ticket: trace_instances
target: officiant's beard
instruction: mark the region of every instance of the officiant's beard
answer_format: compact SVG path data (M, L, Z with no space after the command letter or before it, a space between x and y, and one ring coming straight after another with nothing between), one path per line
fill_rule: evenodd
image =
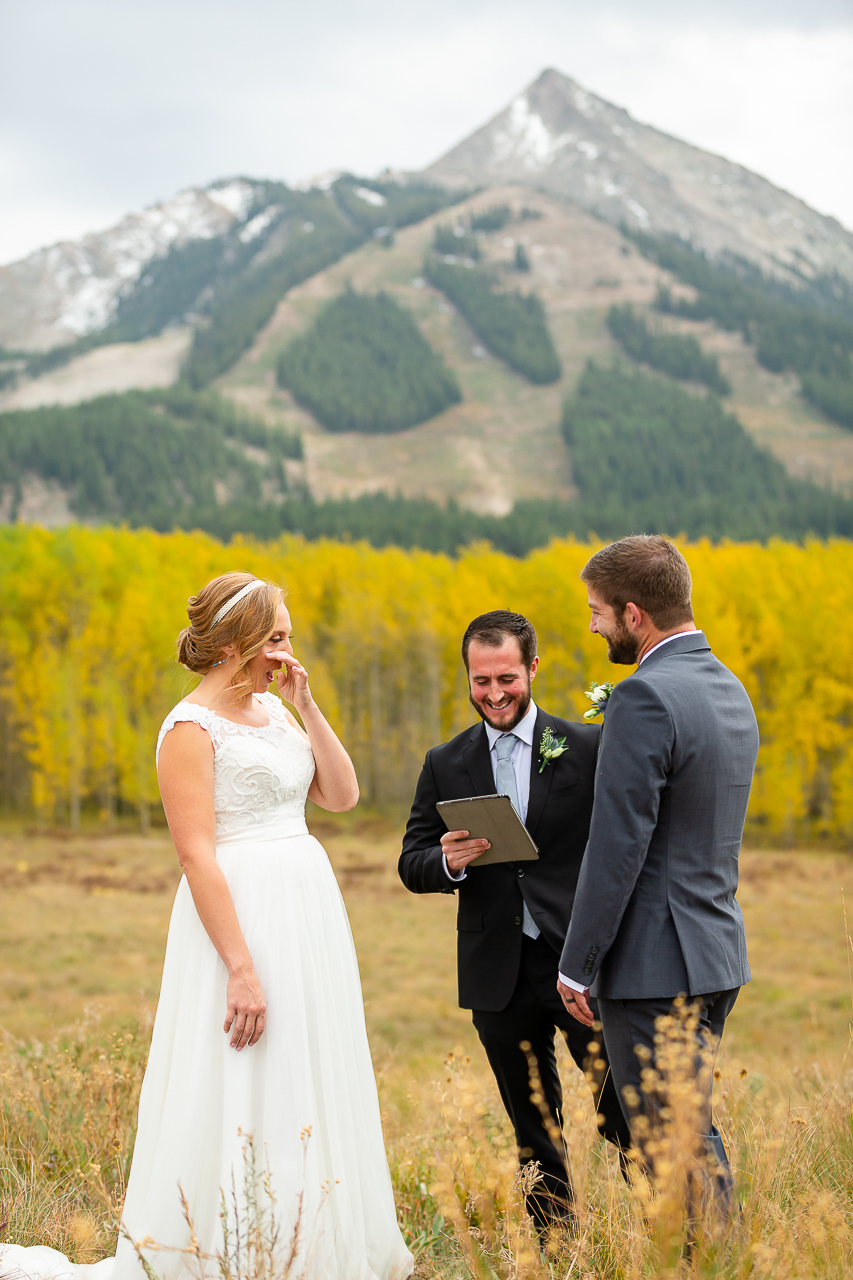
M518 725L528 712L532 698L532 691L531 682L528 677L526 692L515 700L513 713L509 720L493 720L487 713L489 709L476 702L473 696L469 691L469 701L481 719L495 729L505 733L510 732Z
M637 661L641 646L641 640L636 636L632 635L623 622L619 622L614 634L603 637L607 640L608 648L607 655L610 662L616 665L634 665Z

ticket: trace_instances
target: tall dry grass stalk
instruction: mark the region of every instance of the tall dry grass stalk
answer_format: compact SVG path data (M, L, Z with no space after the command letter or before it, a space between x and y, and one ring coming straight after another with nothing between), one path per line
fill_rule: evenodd
M430 1159L434 1171L431 1191L453 1229L469 1274L480 1280L490 1276L535 1278L541 1275L535 1234L523 1211L524 1195L530 1184L518 1177L515 1148L504 1128L490 1121L489 1109L469 1073L470 1060L451 1053L445 1061L446 1074L441 1103L446 1133Z
M677 1275L679 1261L687 1250L695 1251L698 1260L716 1249L736 1225L737 1212L728 1173L706 1149L704 1135L709 1133L712 1118L707 1104L711 1094L717 1046L700 1036L699 1007L678 997L670 1015L657 1019L654 1052L641 1045L635 1050L641 1063L641 1093L629 1088L625 1096L632 1115L632 1131L636 1144L632 1186L650 1228L658 1275Z
M182 1273L197 1280L303 1280L312 1274L325 1206L325 1198L320 1201L311 1229L306 1231L304 1185L311 1128L306 1128L301 1135L303 1151L303 1187L292 1223L284 1224L276 1210L276 1199L268 1163L260 1163L253 1136L243 1136L243 1175L238 1189L236 1171L232 1171L231 1188L222 1189L219 1217L221 1246L213 1251L202 1250L188 1201L181 1187L179 1191L189 1244L184 1248L165 1247L148 1237L138 1241L121 1225L120 1232L131 1245L148 1280L159 1280L157 1254L180 1255L183 1260Z
M150 1024L144 1019L118 1032L98 1033L99 1011L91 1008L74 1032L49 1042L19 1042L5 1034L0 1045L0 1225L0 1237L22 1245L48 1244L80 1262L92 1262L115 1251L115 1223L123 1201L134 1141L138 1099L150 1035Z
M721 1066L715 1073L716 1119L730 1153L741 1210L730 1232L717 1231L701 1193L708 1170L698 1144L695 1032L687 1007L662 1027L648 1084L660 1105L647 1137L654 1167L624 1183L616 1159L597 1132L588 1086L566 1057L563 1062L565 1141L576 1193L577 1229L554 1237L543 1252L523 1209L526 1184L517 1174L513 1139L493 1089L463 1056L450 1056L441 1080L441 1122L424 1131L432 1086L425 1086L390 1157L402 1229L417 1258L418 1280L638 1280L666 1276L684 1280L847 1280L853 1270L853 1072L844 1069L831 1079L814 1068L787 1079L765 1080ZM0 1238L23 1244L47 1244L84 1263L112 1254L132 1147L137 1101L149 1032L144 1026L104 1036L93 1018L71 1035L49 1044L2 1043L0 1056ZM276 1214L262 1174L251 1161L247 1167L255 1198L244 1195L239 1215L229 1204L229 1233L219 1253L196 1261L224 1280L280 1280L307 1256L292 1248L297 1224Z
M452 1261L446 1256L423 1275L494 1280L618 1280L773 1277L777 1280L841 1280L853 1273L853 1073L828 1081L816 1069L797 1080L798 1096L772 1081L751 1081L743 1069L732 1077L714 1067L714 1047L697 1048L697 1013L684 1001L658 1025L654 1056L648 1055L642 1082L650 1103L637 1120L644 1160L635 1155L629 1185L622 1179L617 1160L598 1135L586 1083L575 1071L565 1097L565 1146L574 1182L576 1222L571 1230L556 1231L543 1249L523 1212L524 1195L535 1175L530 1166L519 1176L507 1127L495 1114L494 1098L472 1076L466 1061L450 1058L442 1086L444 1130L433 1137L431 1194L453 1232L458 1252ZM707 1088L713 1075L717 1092L716 1124L723 1134L735 1175L734 1208L729 1222L722 1221L712 1190L720 1169L704 1150ZM537 1077L533 1062L530 1083L536 1101Z

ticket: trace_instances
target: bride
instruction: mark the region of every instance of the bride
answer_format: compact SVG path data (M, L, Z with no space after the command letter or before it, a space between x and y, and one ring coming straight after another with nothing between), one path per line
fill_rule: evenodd
M244 1194L254 1195L252 1160L257 1164L259 1200L270 1196L282 1243L277 1272L297 1280L403 1280L414 1266L398 1229L367 1037L356 957L342 898L324 850L306 829L305 798L330 811L350 810L358 801L358 785L351 761L311 696L307 673L292 653L290 618L277 585L236 571L214 579L189 601L190 626L180 634L179 661L203 679L163 722L157 745L158 775L164 807L183 872L170 923L159 1004L140 1101L138 1129L116 1257L90 1267L74 1266L53 1249L0 1246L0 1276L145 1280L142 1259L165 1280L197 1274L200 1266L186 1250L194 1248L207 1274L219 1274L215 1255L223 1249L223 1226L245 1228ZM269 688L274 682L304 722L306 733ZM292 1269L283 1265L296 1239Z

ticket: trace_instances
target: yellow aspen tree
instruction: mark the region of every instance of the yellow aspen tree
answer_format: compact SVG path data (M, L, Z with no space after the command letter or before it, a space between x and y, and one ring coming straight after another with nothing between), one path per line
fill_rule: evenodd
M591 680L626 679L632 669L609 666L603 641L589 633L586 593L578 575L596 544L561 539L519 561L480 543L456 557L285 535L267 545L239 538L226 547L204 534L78 528L58 532L16 527L0 530L0 691L7 734L29 767L32 804L44 815L76 821L84 810L109 816L118 804L135 809L143 826L158 797L153 755L157 729L167 710L195 684L174 660L176 635L186 622L186 599L216 574L238 567L279 582L285 589L295 628L294 646L309 667L316 694L353 755L367 801L403 811L425 750L474 721L459 650L463 629L476 614L504 606L530 616L539 634L543 665L535 688L538 701L558 713L579 719L588 704L582 694ZM750 837L771 840L853 840L853 632L845 625L853 595L853 542L683 545L694 577L694 611L716 654L744 682L760 720L761 748L749 813Z

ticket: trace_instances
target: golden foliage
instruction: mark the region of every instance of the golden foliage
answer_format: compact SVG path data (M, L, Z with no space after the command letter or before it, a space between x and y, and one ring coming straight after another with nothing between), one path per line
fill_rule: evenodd
M13 526L0 534L0 669L7 754L25 759L32 802L41 813L78 824L82 806L110 816L119 801L140 811L144 825L157 793L152 752L160 719L192 683L175 665L175 639L185 620L186 599L215 574L241 568L281 582L288 589L297 651L309 669L315 694L354 756L365 797L375 805L405 806L425 750L473 721L458 647L462 632L475 613L506 606L527 614L538 630L543 663L536 685L537 699L550 710L578 720L589 705L582 695L590 680L629 674L609 666L601 640L588 634L586 596L578 575L594 546L562 540L519 561L483 545L469 548L458 557L287 537L266 545L241 540L225 547L203 534L72 528L57 532ZM844 621L853 596L853 543L692 545L684 547L693 573L696 617L716 653L743 681L756 707L763 742L750 809L751 832L789 841L819 836L847 842L853 833L853 634Z

